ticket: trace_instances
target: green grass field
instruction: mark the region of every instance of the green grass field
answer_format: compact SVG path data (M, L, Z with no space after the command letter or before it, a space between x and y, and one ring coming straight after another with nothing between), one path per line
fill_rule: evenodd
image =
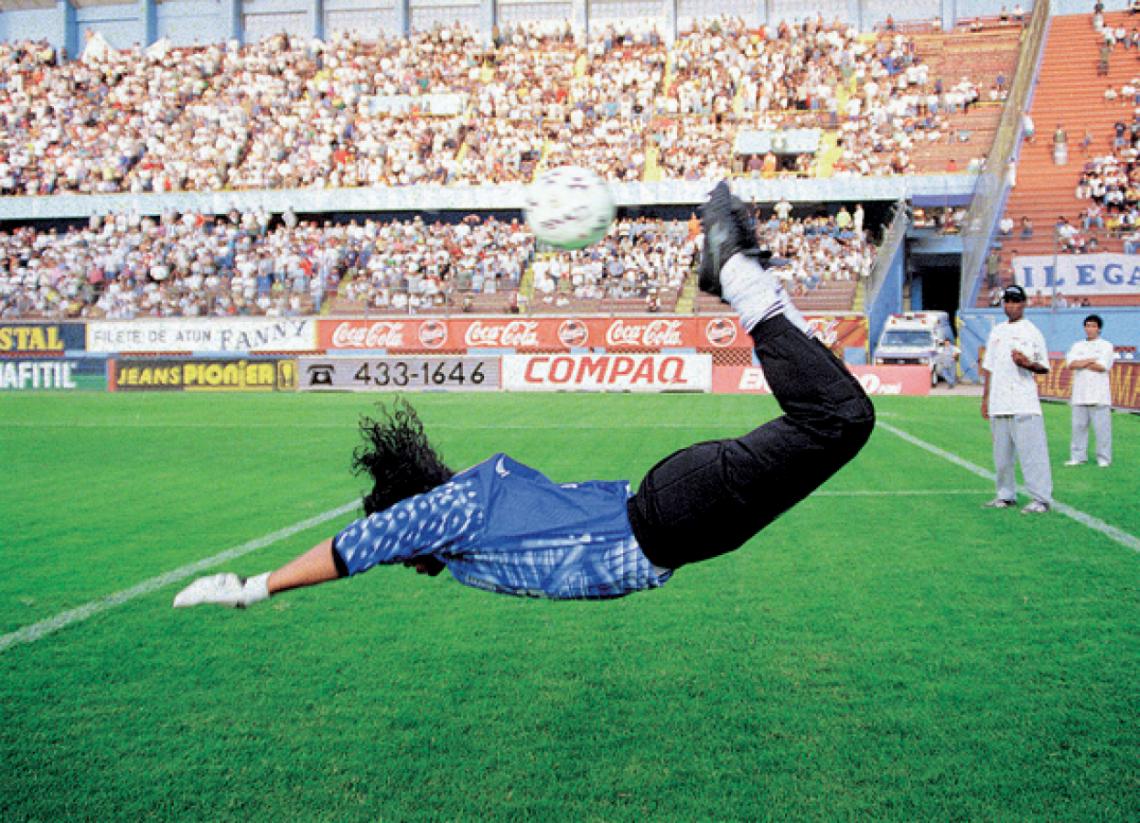
M1115 415L1116 465L1063 470L1069 410L1046 408L1058 501L1095 520L980 510L993 485L962 465L902 438L893 428L989 471L989 438L974 398L889 398L877 402L882 425L857 461L739 552L680 571L664 589L610 602L546 602L492 595L395 568L284 596L245 612L169 608L180 581L117 603L110 595L335 509L357 497L363 484L347 472L357 414L371 409L366 396L330 395L1 395L0 633L6 637L93 602L103 609L52 633L0 644L0 816L1 820L417 820L1135 820L1140 803L1139 554L1128 542L1140 533L1140 417ZM461 468L501 449L561 480L640 477L659 457L694 440L738 433L777 412L771 399L714 396L434 395L414 399L451 465ZM242 574L266 570L299 553L347 521L342 517L274 541L223 565ZM1115 539L1092 527L1099 521L1119 529Z

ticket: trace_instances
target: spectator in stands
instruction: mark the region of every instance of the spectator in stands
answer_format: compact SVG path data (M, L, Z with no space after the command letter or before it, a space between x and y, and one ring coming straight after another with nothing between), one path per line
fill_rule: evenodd
M1082 212L1082 223L1083 227L1086 232L1096 229L1104 229L1105 225L1102 208L1097 203L1093 202Z
M1068 144L1067 133L1061 123L1058 123L1057 127L1053 135L1053 157L1055 165L1066 165L1068 161Z
M1020 222L1020 233L1019 235L1021 239L1032 239L1034 232L1031 217L1023 215Z
M1075 226L1070 223L1069 218L1061 214L1055 224L1054 229L1054 239L1058 249L1062 251L1076 252L1081 250L1083 243Z
M990 248L986 258L986 286L992 288L998 284L1001 267L1001 257L1000 250L995 246Z

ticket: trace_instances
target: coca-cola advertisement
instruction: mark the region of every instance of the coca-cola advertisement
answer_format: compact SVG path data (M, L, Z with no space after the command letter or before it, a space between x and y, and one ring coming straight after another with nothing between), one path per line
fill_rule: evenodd
M321 321L318 326L318 347L327 350L395 350L416 349L422 346L417 331L421 321L402 320L346 321Z
M462 340L467 348L491 348L534 349L540 346L539 330L540 320L484 320L476 319L467 324L463 332ZM547 334L551 329L546 329Z
M649 352L677 349L702 350L751 349L752 341L733 315L677 316L545 316L537 317L411 317L366 319L320 320L318 326L318 347L323 350L419 352L490 350L517 352L588 350ZM867 347L867 321L862 315L827 315L808 318L823 340L838 354L851 347Z

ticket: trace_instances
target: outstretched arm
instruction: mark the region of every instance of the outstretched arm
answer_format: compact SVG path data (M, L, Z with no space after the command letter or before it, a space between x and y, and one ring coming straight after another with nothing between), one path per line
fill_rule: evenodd
M221 573L199 578L176 595L173 604L176 609L209 603L239 608L244 608L267 599L270 595L290 589L315 585L338 578L343 574L335 559L331 538L326 538L306 552L275 571L245 578L232 573Z
M333 556L332 538L326 538L306 552L270 574L267 583L267 593L271 595L291 589L315 585L339 578L342 574L338 569Z
M305 553L275 571L246 579L231 573L216 574L198 579L175 597L174 607L182 607L212 603L242 608L267 599L270 595L291 589L320 584L348 574L358 574L378 564L402 564L422 574L437 576L446 566L434 553L471 533L481 525L482 514L469 498L467 488L448 482L426 493L405 499L380 512L356 521L341 531L336 539L337 549L333 549L334 538L325 539Z
M332 545L333 537L322 541L306 552L270 574L267 583L268 594L273 595L286 590L311 586L337 579L345 574L342 569L338 567ZM437 576L445 567L445 563L432 555L426 555L403 561L403 566L416 569L417 573Z
M233 573L221 573L200 578L181 591L175 598L173 605L178 608L210 603L239 608L244 608L267 599L271 596L287 590L317 585L340 578L346 573L343 566L338 564L332 538L327 538L296 558L274 571L245 579ZM447 566L433 555L423 555L403 561L404 566L415 569L418 573L435 577Z

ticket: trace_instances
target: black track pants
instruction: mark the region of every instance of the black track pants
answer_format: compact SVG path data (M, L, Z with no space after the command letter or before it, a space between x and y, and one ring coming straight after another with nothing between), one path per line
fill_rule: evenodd
M831 352L779 315L755 326L751 333L769 385L784 414L739 438L700 442L666 457L649 471L628 506L633 531L650 562L671 569L733 551L822 484L860 451L874 427L874 408L858 382Z

